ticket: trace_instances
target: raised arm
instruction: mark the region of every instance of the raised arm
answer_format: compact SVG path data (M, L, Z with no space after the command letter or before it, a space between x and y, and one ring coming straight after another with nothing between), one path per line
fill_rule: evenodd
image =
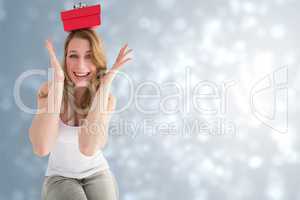
M51 42L47 40L45 45L49 53L50 58L51 66L54 71L53 75L51 80L42 84L37 93L37 106L38 110L33 118L31 126L29 129L29 137L32 145L33 151L35 154L42 157L48 155L55 142L58 135L59 118L60 116L62 102L64 81L64 73L62 69L58 60L57 60L53 46Z

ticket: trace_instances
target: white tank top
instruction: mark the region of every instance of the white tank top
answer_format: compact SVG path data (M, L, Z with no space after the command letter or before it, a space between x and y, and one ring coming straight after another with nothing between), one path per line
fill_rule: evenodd
M92 156L86 156L80 152L78 144L78 135L79 127L67 125L60 119L59 122L59 132L58 137L49 157L48 164L45 176L58 175L68 177L81 179L99 171L104 170L109 168L108 164L100 149Z

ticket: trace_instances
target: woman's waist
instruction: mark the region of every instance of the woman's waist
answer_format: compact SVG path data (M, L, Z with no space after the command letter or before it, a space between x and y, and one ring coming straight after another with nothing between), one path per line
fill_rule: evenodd
M67 143L64 144L56 145L50 153L49 160L49 164L61 166L65 166L69 168L78 168L87 167L91 165L92 164L99 164L105 162L106 162L106 160L101 150L100 149L92 156L86 156L80 152L78 145L71 144Z

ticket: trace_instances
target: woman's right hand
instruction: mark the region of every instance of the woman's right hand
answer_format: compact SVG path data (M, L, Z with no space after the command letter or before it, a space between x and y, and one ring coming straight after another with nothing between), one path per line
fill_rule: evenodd
M48 38L45 42L45 46L47 49L49 54L50 60L50 64L54 71L54 80L56 81L63 82L65 78L64 72L59 61L58 60L55 53L55 50L52 43Z

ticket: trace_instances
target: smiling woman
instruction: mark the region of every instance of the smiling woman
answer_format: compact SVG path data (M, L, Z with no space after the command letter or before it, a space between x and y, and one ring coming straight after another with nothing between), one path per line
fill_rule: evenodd
M95 31L87 29L80 30L74 31L69 34L65 42L64 50L64 54L63 69L66 76L64 92L64 102L68 102L68 98L72 98L76 100L73 102L73 106L77 113L84 115L91 106L92 98L96 91L99 87L100 82L100 78L104 75L107 70L107 64L105 55L103 45L101 40ZM70 117L66 116L67 120L68 121ZM73 116L70 113L69 116ZM75 123L80 123L78 122L72 122Z
M121 50L112 68L108 71L103 46L100 38L94 30L86 29L81 29L70 32L65 42L64 49L64 58L62 66L56 57L54 48L52 44L48 39L45 43L50 56L51 66L54 70L54 75L52 80L42 85L39 90L37 95L38 107L39 111L35 116L29 131L30 139L35 153L40 156L45 156L50 153L47 169L42 190L42 200L66 200L70 199L91 200L105 199L108 200L114 200L118 199L118 188L117 183L102 152L107 142L107 131L111 115L115 108L116 98L110 94L110 86L116 73L130 58L124 58L132 50L127 50L127 44ZM90 127L96 126L101 128L92 132Z
M91 76L95 73L105 72L107 68L106 64L106 60L102 43L100 39L94 31L90 30L82 30L74 31L70 34L66 40L65 45L65 53L64 57L65 59L63 68L68 70L66 71L71 75L74 75L70 72L77 73L83 75L89 72ZM72 79L75 85L77 83L76 79ZM74 76L71 76L71 78L74 78Z

